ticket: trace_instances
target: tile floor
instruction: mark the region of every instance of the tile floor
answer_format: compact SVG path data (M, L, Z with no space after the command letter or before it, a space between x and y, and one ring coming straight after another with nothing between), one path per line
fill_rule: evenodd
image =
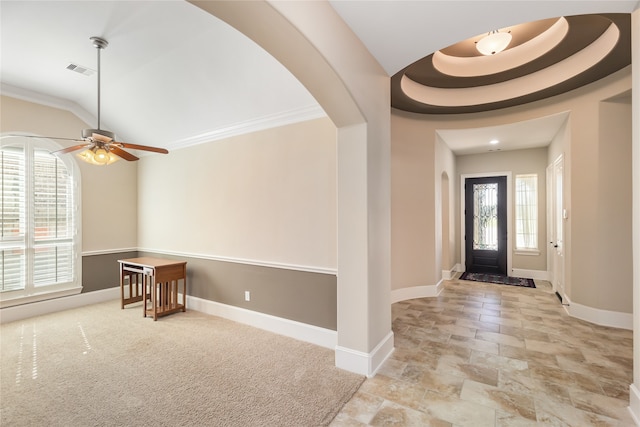
M571 426L634 426L627 409L629 401L629 386L632 381L632 331L602 327L570 317L563 309L548 282L536 281L537 289L452 280L447 282L440 296L403 301L392 305L395 350L376 376L365 381L358 392L345 406L332 423L332 427L355 426Z

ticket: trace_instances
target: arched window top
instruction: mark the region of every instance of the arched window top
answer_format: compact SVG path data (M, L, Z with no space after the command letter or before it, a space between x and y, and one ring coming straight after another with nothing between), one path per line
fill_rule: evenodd
M81 248L80 175L78 166L72 156L56 157L51 152L63 148L52 139L27 137L13 133L9 135L2 135L0 141L0 186L2 227L0 231L0 300L2 307L47 299L81 292Z

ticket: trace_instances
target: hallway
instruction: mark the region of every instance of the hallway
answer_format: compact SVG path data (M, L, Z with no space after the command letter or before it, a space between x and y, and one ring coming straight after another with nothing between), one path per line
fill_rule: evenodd
M632 382L632 331L603 327L567 316L547 281L536 281L537 289L453 280L447 282L439 297L403 301L392 305L395 351L376 376L366 381L333 421L332 426L524 426L634 426L627 408L629 401L629 386Z

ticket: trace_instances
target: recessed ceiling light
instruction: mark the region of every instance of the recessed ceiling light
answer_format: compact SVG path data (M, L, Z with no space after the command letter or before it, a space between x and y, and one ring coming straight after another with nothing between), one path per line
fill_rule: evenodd
M490 141L490 144L495 145L499 143L499 140L495 139L494 139Z

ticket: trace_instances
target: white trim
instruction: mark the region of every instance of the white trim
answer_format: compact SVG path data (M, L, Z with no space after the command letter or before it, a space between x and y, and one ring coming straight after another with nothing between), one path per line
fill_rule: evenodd
M187 295L187 308L212 315L221 317L251 326L330 349L334 349L337 342L337 332L332 330L291 320L213 301Z
M442 270L442 280L451 280L454 278L457 271L455 266L450 270Z
M499 177L504 176L507 178L507 264L507 272L512 271L512 255L513 239L510 237L516 233L512 233L512 212L513 208L512 195L512 171L505 172L494 172L482 173L460 174L460 211L461 231L460 236L461 244L460 248L461 262L462 269L458 271L466 271L466 266L465 225L465 182L466 178Z
M245 121L226 126L170 143L167 147L170 150L175 150L240 135L291 124L327 116L323 109L318 105L313 105L288 111L281 112Z
M335 348L337 341L337 332L324 328L245 309L187 295L187 305L189 309L225 318L245 324L331 349ZM60 298L0 309L0 324L40 315L46 314L97 303L120 299L120 286L106 289Z
M82 252L82 256L83 256L106 255L120 253L131 252L135 252L139 250L136 248L120 248L118 249L106 249L102 250L86 251Z
M180 252L143 248L139 248L138 251L143 252L148 252L161 254L209 260L236 263L275 268L293 270L325 274L336 275L337 273L337 268L308 266L300 265L266 261L261 261L248 259L211 255Z
M538 256L542 253L537 249L520 249L516 248L514 251L514 255L529 256Z
M454 266L454 270L452 271L459 272L464 272L465 270L465 269L461 263L458 263Z
M630 403L628 407L628 410L636 425L640 426L640 392L634 384L630 384Z
M442 292L444 285L441 279L436 285L416 286L391 290L391 304L398 302L417 298L436 297Z
M540 280L549 280L549 271L538 270L520 269L514 268L510 271L512 271L511 276L516 277L524 278L528 278Z
M147 248L116 248L114 249L108 249L82 252L82 256L106 255L119 253L132 252L136 251L141 252L148 252L183 257L187 257L207 260L236 263L259 266L300 271L324 274L337 275L337 269L329 267L320 267L283 263L267 261L263 261L240 258L201 254L151 249Z
M624 329L633 330L633 314L599 309L579 304L573 302L565 295L563 298L563 302L569 305L565 307L570 316L599 325L604 326Z
M15 321L46 314L70 309L120 298L120 287L116 287L58 298L10 307L0 309L0 324Z
M2 295L2 299L0 299L0 308L7 308L15 306L20 306L26 304L30 304L42 301L80 294L82 290L82 286L76 286L69 288L62 288L55 290L46 290L35 293L26 295L17 290L17 292L9 291Z
M390 357L394 350L394 337L393 332L389 332L370 353L363 352L340 346L336 346L335 351L335 363L336 367L361 375L365 375L370 378L374 376L385 361Z
M134 248L117 248L82 252L82 256L106 255L119 253L132 252L136 251L141 252L146 252L183 257L187 257L207 260L236 263L259 266L300 271L324 274L337 275L337 269L329 267L320 267L265 261L240 258L201 254L161 250L145 248Z

